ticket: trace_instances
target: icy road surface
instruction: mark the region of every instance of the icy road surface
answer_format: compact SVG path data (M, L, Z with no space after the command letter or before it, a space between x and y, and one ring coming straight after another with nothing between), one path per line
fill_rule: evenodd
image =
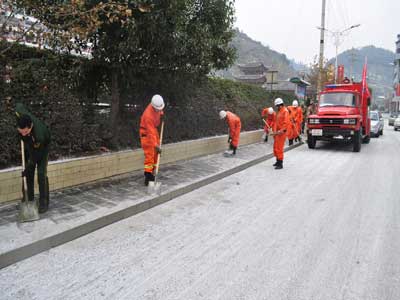
M302 300L320 299L399 300L400 293L400 133L386 127L383 137L371 139L370 145L362 145L361 153L352 153L351 146L318 144L315 151L303 146L287 153L283 170L276 171L271 166L274 161L268 161L140 214L102 229L94 233L23 261L0 271L0 299L193 299L245 299Z

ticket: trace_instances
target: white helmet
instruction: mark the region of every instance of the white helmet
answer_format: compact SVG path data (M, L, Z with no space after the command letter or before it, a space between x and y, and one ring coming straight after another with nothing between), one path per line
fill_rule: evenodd
M222 110L219 112L219 115L220 119L224 119L225 118L227 114L226 111Z
M298 107L298 101L296 100L295 99L292 103L292 104L294 107Z
M151 105L157 110L162 110L165 106L163 98L159 95L157 94L153 96L151 100Z
M276 98L274 102L275 107L276 106L284 104L283 100L280 98Z
M269 107L268 110L268 114L273 114L274 111L272 107Z

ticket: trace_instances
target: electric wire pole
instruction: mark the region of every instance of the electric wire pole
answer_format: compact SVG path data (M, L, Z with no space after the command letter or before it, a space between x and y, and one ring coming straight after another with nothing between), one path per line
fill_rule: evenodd
M320 39L320 44L319 63L319 68L317 92L320 92L322 89L322 73L323 69L324 51L324 43L325 23L325 14L326 4L326 0L322 0L322 9L321 20Z
M350 79L354 80L353 79L353 74L354 64L356 60L355 56L356 54L354 52L354 48L352 48L350 54L351 59L350 72Z
M347 32L352 29L360 26L360 24L355 24L357 25L353 25L341 31L331 31L327 29L324 29L331 33L334 38L335 42L334 41L336 51L335 62L335 83L337 83L337 77L338 59L338 49L342 40L341 42L341 38L345 32ZM351 68L351 72L352 74L352 70ZM352 51L351 54L353 54Z

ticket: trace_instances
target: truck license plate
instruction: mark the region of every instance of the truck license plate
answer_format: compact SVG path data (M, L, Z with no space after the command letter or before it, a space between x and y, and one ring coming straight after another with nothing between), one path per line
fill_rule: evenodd
M311 133L313 137L314 136L322 136L322 133L323 135L322 129L312 129Z

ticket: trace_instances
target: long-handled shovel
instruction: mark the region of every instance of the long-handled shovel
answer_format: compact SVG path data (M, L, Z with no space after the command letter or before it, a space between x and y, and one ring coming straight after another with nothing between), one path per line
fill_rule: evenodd
M161 190L161 183L159 182L157 182L157 177L159 169L160 161L161 157L161 153L158 153L157 160L156 168L154 176L155 178L154 182L152 181L150 181L148 187L148 191L150 194L154 194L155 193L160 194ZM161 124L160 137L160 150L161 150L163 138L164 125L164 121L163 120Z
M262 119L264 123L268 128L269 129L271 129L270 125L264 120L266 119Z
M275 135L273 132L272 128L271 127L265 120L266 119L262 119L264 123L268 128L269 130L268 135L271 136Z
M279 135L278 133L274 132L273 131L271 127L272 126L269 126L267 122L263 119L263 121L265 124L270 130L268 134L270 136L274 136L272 137Z
M267 142L268 140L268 136L270 136L272 131L270 126L269 125L265 120L266 119L262 118L263 123L264 123L268 130L268 133L265 132L265 129L263 134L262 136L262 140L263 142Z
M23 195L20 205L20 209L18 218L19 222L26 222L38 220L40 217L39 218L38 208L36 204L36 201L29 201L27 190L27 180L25 176L23 176L23 189L22 187ZM22 165L23 170L25 170L25 154L24 143L22 139L21 141Z
M227 151L224 151L223 156L226 157L230 157L232 156L232 152L228 151L230 150L225 150ZM230 129L228 126L228 137L232 137L230 135ZM228 142L230 145L230 143L228 138Z

